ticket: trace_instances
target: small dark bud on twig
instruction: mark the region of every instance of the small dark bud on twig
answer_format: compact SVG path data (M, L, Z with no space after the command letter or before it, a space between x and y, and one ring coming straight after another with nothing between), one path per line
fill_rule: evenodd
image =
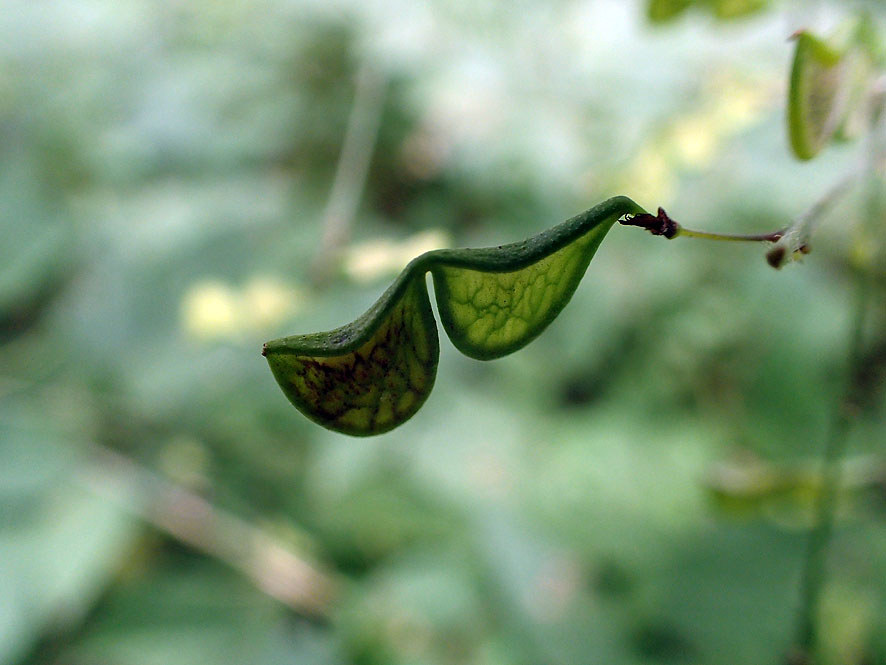
M659 207L656 216L645 213L637 214L630 218L620 221L624 225L640 226L654 235L660 235L670 239L675 237L679 231L679 225L669 217L663 208Z
M766 259L768 264L775 269L780 269L784 263L786 254L786 250L784 246L775 246L766 253Z

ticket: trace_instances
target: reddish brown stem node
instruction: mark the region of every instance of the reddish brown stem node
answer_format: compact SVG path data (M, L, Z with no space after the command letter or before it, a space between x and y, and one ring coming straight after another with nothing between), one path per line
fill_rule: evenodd
M674 237L678 234L680 228L678 224L670 218L662 207L659 207L656 216L646 213L641 213L620 221L621 224L641 227L648 231L654 235L660 235L670 239Z

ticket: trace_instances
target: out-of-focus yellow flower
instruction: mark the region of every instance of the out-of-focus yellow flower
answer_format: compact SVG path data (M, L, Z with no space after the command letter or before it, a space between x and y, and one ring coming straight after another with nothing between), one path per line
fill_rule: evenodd
M640 201L654 201L666 206L671 200L676 184L676 173L668 159L666 153L656 145L645 147L628 168L623 177L626 184L624 189L631 192L632 196Z
M300 290L288 286L277 280L267 277L255 277L248 282L243 289L241 297L242 314L248 326L255 329L272 327L293 313L303 305L305 299L304 295Z
M674 151L675 160L678 164L692 168L701 169L712 161L722 137L719 124L715 115L707 114L693 114L677 121L669 132L669 141Z
M666 206L673 195L678 173L688 170L697 171L705 168L713 162L722 146L731 136L747 127L760 117L774 97L770 86L724 74L714 78L703 93L700 110L677 118L653 137L627 168L623 178L623 188L640 201L653 201Z
M197 282L186 291L181 304L181 319L183 328L189 335L198 339L212 339L237 337L243 333L270 328L296 312L304 303L305 299L302 291L270 277L254 277L243 287L238 289L218 280L208 280Z
M192 286L186 293L183 299L181 308L182 324L185 330L191 335L198 338L219 337L231 334L237 328L237 297L231 288L219 281L203 281Z
M413 235L401 241L375 240L355 245L348 250L344 262L344 271L347 276L357 282L368 282L397 273L405 267L410 260L429 250L450 246L449 236L443 230L427 230Z

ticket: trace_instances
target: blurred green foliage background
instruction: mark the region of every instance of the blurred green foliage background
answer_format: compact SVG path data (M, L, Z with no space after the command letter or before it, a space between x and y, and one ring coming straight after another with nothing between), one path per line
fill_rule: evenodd
M688 227L749 233L777 229L802 212L859 160L859 144L834 147L810 164L793 161L787 148L784 109L793 30L837 24L851 3L536 1L506 3L433 0L5 1L0 20L0 664L459 664L490 665L690 663L731 665L781 663L791 640L818 454L840 390L850 320L846 230L858 219L857 191L825 219L809 258L778 273L764 263L762 247L654 238L636 229L616 228L605 241L571 304L541 338L514 356L486 364L463 358L444 338L437 387L420 414L394 432L368 441L346 438L313 425L286 403L258 351L268 338L335 327L363 312L411 257L430 247L488 245L521 239L618 193L652 209L661 205ZM886 335L880 330L867 395L854 426L847 487L822 608L828 663L886 663L886 553L883 364Z

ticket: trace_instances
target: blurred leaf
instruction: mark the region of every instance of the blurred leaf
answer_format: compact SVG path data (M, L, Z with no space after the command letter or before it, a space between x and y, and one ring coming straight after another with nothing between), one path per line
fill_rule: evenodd
M635 663L627 644L620 639L620 617L607 606L586 597L586 582L580 561L573 552L557 547L544 536L527 528L518 517L507 510L491 508L479 511L475 517L473 533L488 602L508 641L516 649L516 663L550 663L565 665L579 662L596 663Z
M393 471L370 471L364 477L350 482L347 487L337 491L324 486L325 494L311 498L309 507L312 514L311 527L322 537L326 552L337 561L339 566L348 570L361 571L371 567L402 550L418 543L451 539L458 533L460 522L457 516L421 486L417 487Z
M483 600L468 572L467 562L447 551L419 550L405 553L386 562L353 589L349 597L345 599L338 618L349 651L355 661L396 664L423 663L432 664L476 662L485 635L489 628L483 609Z
M76 251L73 245L74 234L71 225L65 224L54 203L46 200L33 178L27 158L16 154L4 155L0 148L0 198L3 202L0 212L0 326L0 343L23 334L43 312L59 289L70 267L75 264Z
M853 40L855 48L846 84L847 91L846 113L834 136L835 140L853 140L867 130L870 122L872 86L877 74L877 65L881 60L883 46L876 22L869 13L863 13L858 17Z
M173 662L185 665L196 665L209 662L222 664L300 662L321 664L335 662L335 651L325 635L316 631L285 629L284 615L278 606L260 593L250 588L228 571L208 561L192 560L190 566L178 571L161 567L144 577L128 581L114 590L99 609L91 627L64 654L65 662L80 663L111 662L123 665L159 665Z
M132 519L117 508L92 495L76 481L78 473L85 472L79 456L55 429L56 424L35 416L30 406L19 400L13 403L0 404L0 502L4 509L0 514L0 633L0 663L13 663L48 631L69 629L83 618L111 580L138 532Z
M689 535L660 562L658 584L650 604L655 608L665 608L666 618L661 619L680 633L691 637L697 662L709 665L731 665L738 663L761 665L781 665L788 646L796 602L797 564L806 545L804 538L788 535L763 526L733 527L713 527L709 525L693 536Z
M855 588L843 582L827 586L822 604L820 621L829 628L822 634L821 659L827 665L838 665L850 663L880 662L870 649L871 638L877 630L876 619L881 603L870 588Z
M726 515L768 518L785 526L805 527L812 523L815 507L822 488L823 478L818 464L767 463L754 457L741 462L719 463L708 475L706 487L716 506ZM846 461L841 486L840 500L843 514L850 514L857 503L871 492L880 492L886 480L886 468L876 460L867 458Z
M866 120L867 110L865 106L873 72L869 49L871 30L866 19L859 19L826 41L806 31L799 31L795 36L796 44L791 74L788 104L788 124L791 148L797 157L804 160L812 159L835 136L851 137L860 131L859 125Z
M726 20L744 17L758 12L766 8L770 4L768 0L647 0L647 16L650 21L657 23L667 22L675 19L685 12L689 7L696 7L704 9L712 13L717 19Z
M647 16L649 20L656 23L669 21L675 19L693 4L693 0L648 0L647 5Z
M754 14L767 8L770 4L770 0L706 0L712 7L712 11L717 18L724 20L740 18Z

